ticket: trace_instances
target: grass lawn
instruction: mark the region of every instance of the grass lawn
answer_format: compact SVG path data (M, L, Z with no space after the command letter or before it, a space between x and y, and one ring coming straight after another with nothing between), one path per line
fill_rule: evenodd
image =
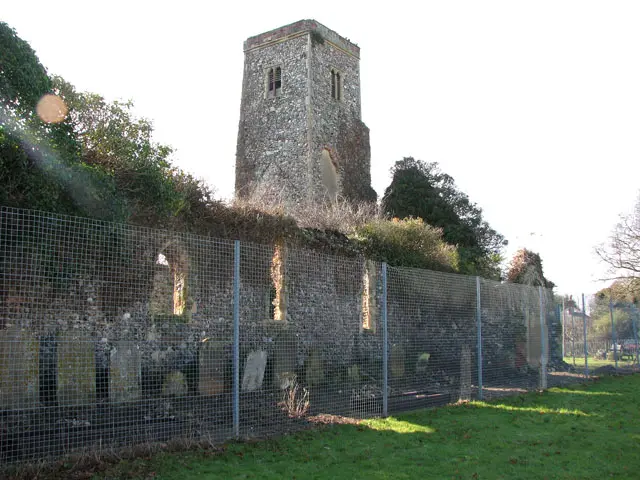
M613 358L603 359L590 356L589 355L588 360L589 370L591 371L597 368L610 365L615 367L615 361ZM625 360L618 360L618 368L628 368L637 365L635 359L630 359L629 357L625 357ZM580 357L576 357L575 366L579 369L584 369L584 356ZM564 360L567 364L573 365L573 357L565 357Z
M149 458L125 461L103 470L96 478L210 479L218 478L303 479L315 478L421 479L636 479L640 477L640 375L620 377L606 377L593 383L566 388L554 388L542 393L534 393L488 402L475 402L401 415L395 418L368 420L358 425L335 425L255 443L230 443L218 451L208 450L183 453L161 453Z

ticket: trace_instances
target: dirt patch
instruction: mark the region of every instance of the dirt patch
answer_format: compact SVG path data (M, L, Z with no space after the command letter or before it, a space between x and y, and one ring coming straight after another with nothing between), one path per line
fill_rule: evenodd
M325 425L340 424L359 425L363 420L359 419L343 416L327 414L319 414L307 418L307 421L314 424L323 424Z

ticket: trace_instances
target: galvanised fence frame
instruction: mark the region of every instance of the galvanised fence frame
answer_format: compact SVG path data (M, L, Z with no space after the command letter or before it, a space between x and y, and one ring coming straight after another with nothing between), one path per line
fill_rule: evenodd
M285 432L339 415L366 418L463 400L488 398L577 380L563 362L562 320L551 291L468 276L390 266L358 257L339 257L286 245L260 245L12 208L0 208L0 463L5 464L181 439L213 442Z

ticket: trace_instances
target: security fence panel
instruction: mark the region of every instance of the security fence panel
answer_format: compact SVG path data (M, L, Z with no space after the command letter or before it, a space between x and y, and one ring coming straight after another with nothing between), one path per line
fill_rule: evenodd
M291 248L284 252L284 288L286 292L287 323L293 340L292 351L296 366L295 381L280 383L279 387L283 398L282 406L287 414L294 417L305 413L314 421L323 421L324 416L338 415L364 418L382 414L382 324L381 309L383 280L381 265L360 257L338 257L303 249ZM305 401L299 407L299 397Z
M482 328L482 366L485 398L489 398L544 386L546 367L548 363L548 343L545 338L546 322L544 312L541 316L541 297L539 288L516 284L510 284L480 279Z
M0 464L6 464L157 443L212 444L235 438L259 437L337 420L337 416L365 418L475 398L484 398L575 381L569 367L574 364L582 377L587 362L607 361L612 345L626 365L638 364L638 309L630 304L612 306L613 320L600 318L595 300L588 298L589 311L575 304L560 314L550 290L447 273L389 266L357 256L334 256L281 242L261 245L11 208L0 209Z
M570 307L565 318L565 360L574 367L581 368L584 366L584 344L585 338L583 326L583 316L581 311L573 307Z
M470 399L477 386L477 371L476 286L475 278L459 275L406 268L389 268L389 327L389 413L442 404L461 399Z
M211 354L210 341L230 338L230 298L225 272L231 271L233 256L230 242L71 217L4 208L0 212L0 408L3 413L0 460L7 462L57 456L78 450L98 450L151 442L190 439L221 433L215 438L226 437L228 402L222 400L226 387L220 373L225 371L227 358Z
M237 292L239 307L238 377L238 411L239 433L241 437L263 435L271 431L286 428L286 416L282 415L278 406L281 399L279 395L279 382L285 382L285 378L293 379L295 367L295 344L294 337L286 326L285 292L282 278L284 254L284 248L263 245L239 243L239 283Z

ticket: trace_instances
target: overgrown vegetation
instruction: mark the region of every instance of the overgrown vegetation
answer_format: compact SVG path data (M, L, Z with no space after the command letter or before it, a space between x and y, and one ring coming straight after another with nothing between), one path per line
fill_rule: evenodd
M513 283L517 283L532 286L541 286L545 288L554 288L554 283L545 278L543 271L542 262L540 255L524 248L517 251L511 261L506 276L506 281Z
M373 259L395 265L453 272L458 271L458 253L454 247L445 243L442 238L442 231L424 223L422 219L409 219L404 220L394 219L390 221L386 220L374 220L360 227L356 231L354 238L360 244L365 255Z
M291 418L300 418L305 417L310 407L309 394L309 390L306 388L301 386L296 379L293 379L287 387L282 390L282 399L278 404L287 415Z

